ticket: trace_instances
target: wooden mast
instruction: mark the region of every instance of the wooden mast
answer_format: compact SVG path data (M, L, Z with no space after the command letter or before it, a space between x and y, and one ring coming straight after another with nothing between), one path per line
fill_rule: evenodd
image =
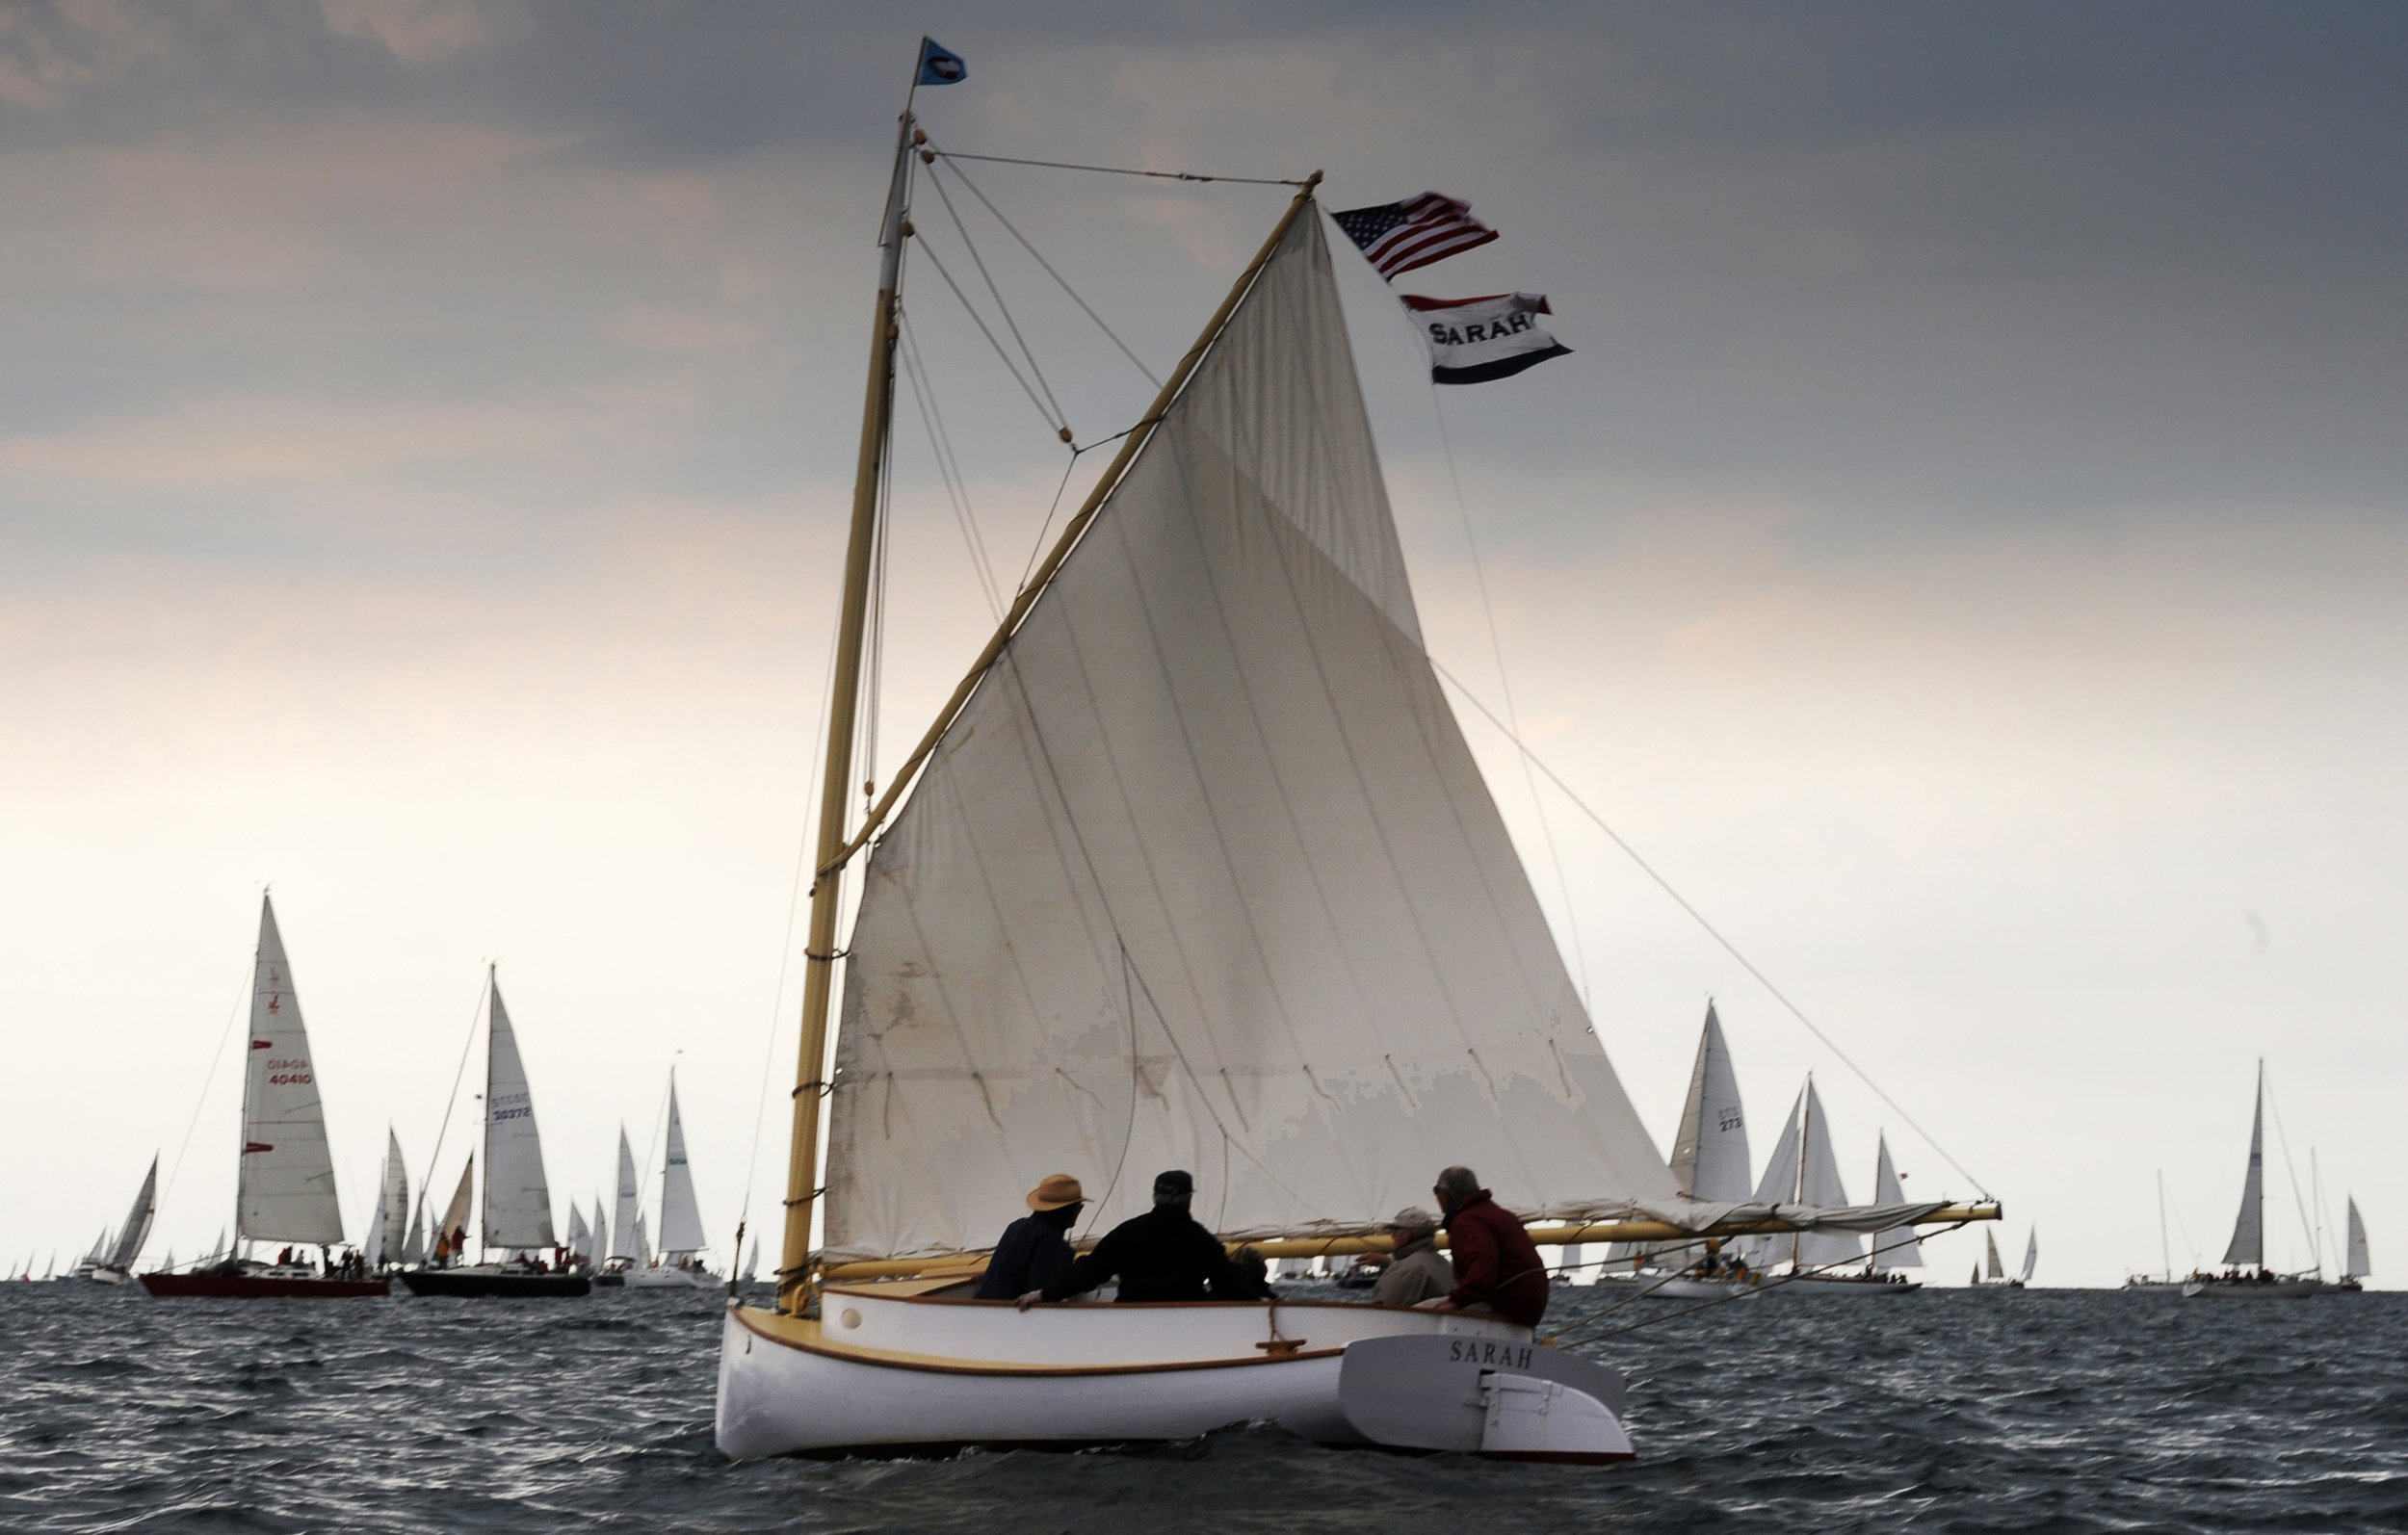
M846 845L845 822L855 751L855 731L879 486L888 435L903 226L906 215L914 120L908 102L901 119L880 241L881 258L846 563L818 825L806 953L806 966L777 1301L779 1311L794 1312L807 1277L811 1218L821 1188L818 1152L829 1004L832 990L840 887L838 855Z

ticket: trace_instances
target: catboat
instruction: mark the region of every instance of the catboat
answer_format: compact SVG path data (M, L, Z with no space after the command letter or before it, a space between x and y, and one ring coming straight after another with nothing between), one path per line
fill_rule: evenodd
M309 1042L270 898L263 896L243 1096L234 1249L222 1262L186 1272L157 1271L140 1276L146 1292L160 1298L365 1298L389 1294L386 1280L364 1275L342 1277L330 1261L316 1268L290 1259L293 1247L317 1246L323 1258L345 1237ZM288 1243L277 1263L263 1263L241 1256L244 1242Z
M416 1296L469 1298L551 1298L588 1295L591 1283L582 1271L550 1264L531 1255L559 1250L548 1184L530 1086L497 979L489 967L487 982L488 1069L484 1104L483 1205L480 1234L486 1261L471 1264L458 1262L465 1236L476 1159L472 1155L438 1230L438 1251L445 1261L402 1272L402 1283Z
M1157 1170L1195 1169L1199 1220L1269 1260L1384 1251L1387 1216L1422 1199L1440 1160L1476 1166L1541 1244L1696 1238L1829 1218L1860 1229L1990 1216L1926 1205L1888 1211L1786 1211L1683 1200L1608 1061L1424 648L1309 177L1045 555L929 730L853 821L861 705L914 174L940 159L905 106L890 182L823 769L783 1238L774 1307L728 1306L722 1326L716 1441L731 1456L909 1452L970 1445L1067 1446L1181 1439L1235 1422L1274 1421L1310 1440L1597 1463L1630 1456L1619 1374L1500 1318L1339 1302L1013 1305L967 1298L996 1235L1043 1175L1067 1168L1096 1190L1080 1242L1144 1210ZM839 951L842 879L866 847L858 912Z

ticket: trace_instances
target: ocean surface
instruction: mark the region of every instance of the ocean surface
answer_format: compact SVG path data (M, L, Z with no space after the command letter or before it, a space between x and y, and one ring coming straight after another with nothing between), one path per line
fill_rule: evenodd
M601 1292L585 1301L162 1302L128 1288L0 1286L0 1529L14 1535L75 1531L865 1531L999 1532L1329 1531L2343 1530L2408 1528L2408 1295L2224 1304L2116 1293L1926 1291L1896 1298L1763 1298L1657 1322L1591 1350L1629 1372L1636 1464L1596 1470L1324 1449L1269 1430L1235 1428L1173 1446L1070 1454L995 1453L924 1462L726 1462L710 1441L719 1302L713 1295ZM1576 1323L1612 1302L1586 1290L1559 1291L1550 1326ZM1613 1313L1614 1325L1682 1309L1649 1300Z

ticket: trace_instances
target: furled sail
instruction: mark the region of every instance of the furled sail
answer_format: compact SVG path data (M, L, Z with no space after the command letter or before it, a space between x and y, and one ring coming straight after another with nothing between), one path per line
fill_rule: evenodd
M690 1256L707 1245L688 1162L673 1076L669 1095L662 1197L661 1249L664 1257L672 1259Z
M2264 1265L2263 1217L2264 1190L2264 1066L2260 1065L2251 1140L2243 1194L2233 1236L2222 1261L2226 1266L2260 1267Z
M486 1160L483 1239L488 1249L548 1248L555 1245L555 1230L538 1132L526 1076L504 1002L496 984L489 986L489 1048L484 1143Z
M831 1108L824 1247L831 1258L920 1255L985 1246L1042 1175L1070 1170L1099 1195L1088 1218L1098 1229L1143 1210L1158 1170L1192 1170L1198 1217L1223 1235L1374 1228L1452 1162L1473 1165L1505 1205L1531 1216L1613 1215L1673 1195L1671 1180L1593 1034L1508 836L1426 661L1318 219L1296 219L1110 499L936 747L910 798L871 854L851 944Z
M1872 1265L1877 1270L1923 1266L1919 1240L1912 1226L1874 1233ZM1885 1132L1877 1136L1877 1158L1874 1202L1876 1206L1898 1206L1904 1204L1902 1186L1888 1150Z
M609 1255L611 1259L641 1262L646 1255L642 1252L638 1232L641 1193L636 1171L623 1124L619 1138L617 1184Z
M310 1048L271 902L263 897L244 1098L244 1144L238 1189L238 1237L256 1240L332 1245L344 1237L320 1094Z
M1735 1071L1714 1007L1710 1002L1670 1161L1677 1191L1684 1197L1704 1202L1737 1202L1749 1198L1751 1165L1746 1131Z
M154 1158L107 1261L107 1266L121 1270L130 1270L145 1242L153 1221L157 1180L158 1158L155 1153Z
M2369 1248L2365 1228L2353 1196L2348 1198L2346 1204L2346 1245L2344 1277L2354 1279L2368 1277L2370 1273Z

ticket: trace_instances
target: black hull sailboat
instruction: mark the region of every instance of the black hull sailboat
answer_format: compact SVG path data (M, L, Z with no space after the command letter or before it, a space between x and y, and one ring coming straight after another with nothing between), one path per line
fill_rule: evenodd
M411 1294L423 1297L489 1298L582 1297L591 1291L589 1277L581 1273L516 1271L476 1265L458 1268L432 1268L405 1271L398 1276Z

